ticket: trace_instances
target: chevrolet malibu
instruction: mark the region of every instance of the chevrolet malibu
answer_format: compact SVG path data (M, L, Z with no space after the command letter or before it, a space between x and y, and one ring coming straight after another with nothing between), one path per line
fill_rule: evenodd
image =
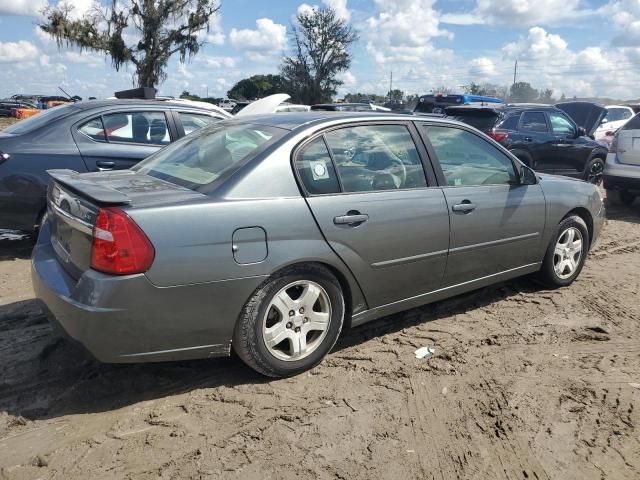
M48 210L32 258L33 283L38 297L48 305L53 323L103 362L147 362L225 356L233 349L244 362L266 376L290 376L316 366L335 344L343 328L357 326L374 319L533 272L551 286L562 287L575 281L603 224L604 205L596 186L581 181L537 174L496 143L473 128L451 120L370 113L312 112L249 116L208 127L165 148L130 170L81 174L68 170L52 170L48 196Z

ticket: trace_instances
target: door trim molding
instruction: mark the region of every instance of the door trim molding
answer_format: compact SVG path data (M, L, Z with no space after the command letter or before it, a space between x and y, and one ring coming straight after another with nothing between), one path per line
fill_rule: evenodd
M424 254L383 261L378 262L371 264L371 268L378 269L399 265L417 262L425 259L430 258L442 256L446 256L449 250L441 250Z
M527 234L511 237L475 244L452 248L449 251L449 253L455 253L463 251L466 251L478 248L483 248L496 245L501 245L511 243L528 239L537 237L541 236L539 232L535 232L533 233Z

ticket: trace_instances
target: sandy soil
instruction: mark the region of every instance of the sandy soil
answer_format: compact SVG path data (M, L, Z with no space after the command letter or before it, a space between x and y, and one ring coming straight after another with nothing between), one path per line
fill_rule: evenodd
M640 202L632 209L611 210L604 232L578 281L567 289L548 291L525 278L387 318L347 332L325 362L308 374L285 380L265 380L234 359L134 366L100 365L65 343L55 340L33 296L29 280L28 241L4 241L0 260L0 479L109 479L113 478L348 479L640 479ZM415 359L415 348L434 345L436 354L429 359Z

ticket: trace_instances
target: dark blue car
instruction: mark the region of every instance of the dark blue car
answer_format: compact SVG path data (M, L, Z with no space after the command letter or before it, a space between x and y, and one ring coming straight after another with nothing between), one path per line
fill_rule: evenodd
M0 132L0 229L10 229L32 231L37 228L46 209L46 190L49 180L46 170L62 168L82 172L124 169L129 168L169 143L211 123L228 118L219 112L178 101L138 100L105 100L82 102L53 108L28 119L19 122Z

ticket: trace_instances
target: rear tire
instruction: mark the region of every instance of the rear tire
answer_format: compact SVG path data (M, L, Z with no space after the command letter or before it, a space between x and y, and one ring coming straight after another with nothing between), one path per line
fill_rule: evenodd
M232 345L238 356L250 367L263 375L273 377L287 377L301 373L318 365L335 345L343 326L345 304L340 284L329 270L319 265L307 264L288 268L273 275L258 288L244 306L234 332Z
M545 285L554 288L568 286L578 277L584 265L588 252L590 241L588 229L583 219L576 215L571 215L562 220L558 226L548 246L538 277Z
M596 157L589 161L585 169L583 176L584 180L595 185L599 185L602 183L605 164L603 158Z

